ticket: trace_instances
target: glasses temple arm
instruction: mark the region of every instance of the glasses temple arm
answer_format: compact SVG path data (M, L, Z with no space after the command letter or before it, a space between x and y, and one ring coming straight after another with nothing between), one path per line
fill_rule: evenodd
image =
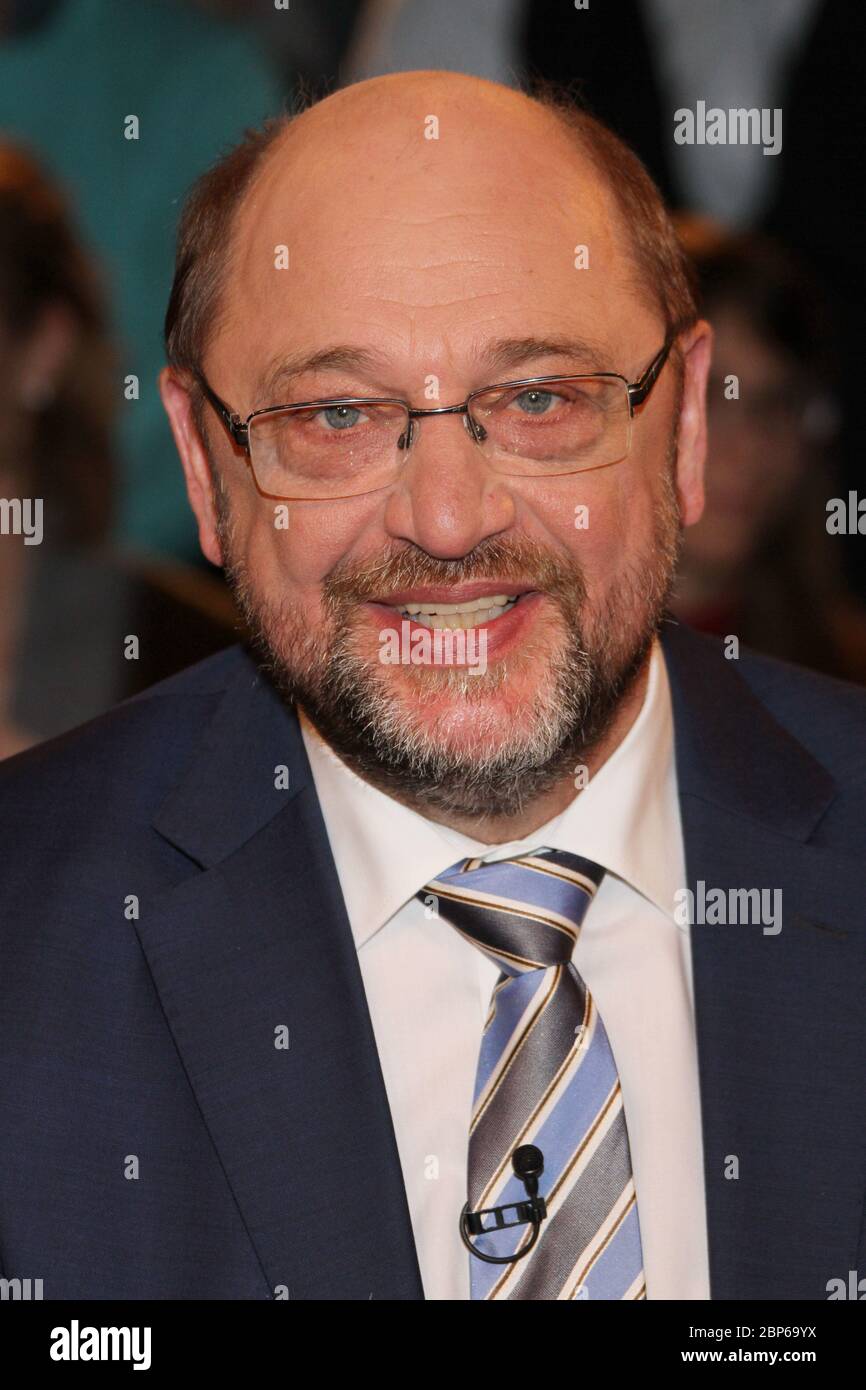
M201 374L195 372L195 378L202 392L222 421L232 438L239 447L247 450L249 445L248 434L248 427L213 390Z
M670 337L664 344L637 382L629 384L627 388L631 412L645 401L650 393L666 361L674 342L674 338Z

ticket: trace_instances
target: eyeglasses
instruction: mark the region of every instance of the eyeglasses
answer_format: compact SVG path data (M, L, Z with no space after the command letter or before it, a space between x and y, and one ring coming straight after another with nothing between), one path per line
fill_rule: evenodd
M236 445L245 452L257 492L274 501L332 500L357 496L387 488L395 482L417 434L415 421L427 416L457 414L493 470L507 476L530 477L569 475L612 464L629 455L635 410L646 401L668 357L676 335L670 336L636 382L611 372L558 376L540 376L499 383L472 392L462 404L419 409L395 398L336 397L261 408L243 419L215 393L200 373L195 378Z

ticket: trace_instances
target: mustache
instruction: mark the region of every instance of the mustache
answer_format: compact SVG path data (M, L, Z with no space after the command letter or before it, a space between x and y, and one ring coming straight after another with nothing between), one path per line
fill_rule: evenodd
M322 587L324 601L334 612L350 605L375 599L388 592L427 585L445 585L486 579L502 585L543 591L569 605L581 602L587 593L582 571L573 559L563 560L535 541L490 537L461 558L450 560L439 559L410 544L390 549L375 562L339 562L325 577Z

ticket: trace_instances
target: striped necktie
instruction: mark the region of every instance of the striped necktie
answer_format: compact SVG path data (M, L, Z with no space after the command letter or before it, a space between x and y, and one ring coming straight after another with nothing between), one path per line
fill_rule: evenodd
M459 861L417 895L500 968L483 1034L476 1078L468 1151L468 1196L470 1211L523 1201L527 1192L512 1170L511 1157L517 1146L534 1143L544 1154L544 1171L538 1188L549 1210L533 1250L513 1265L491 1264L471 1256L471 1299L565 1300L575 1299L632 1300L646 1297L636 1199L620 1083L607 1035L591 996L571 960L581 923L606 871L598 865L567 852L543 848L527 855L490 864L474 858ZM527 1244L533 1228L526 1225L484 1232L473 1243L486 1254L509 1255Z

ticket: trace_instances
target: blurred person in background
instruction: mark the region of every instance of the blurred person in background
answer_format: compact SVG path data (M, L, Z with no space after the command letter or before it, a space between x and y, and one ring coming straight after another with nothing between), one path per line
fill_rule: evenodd
M244 23L232 23L188 0L0 0L0 130L36 154L48 173L70 192L86 243L97 257L106 279L117 358L118 497L113 527L118 539L199 563L200 557L156 384L161 358L162 309L172 277L175 220L181 198L194 176L239 137L245 127L282 110L285 90L259 37ZM130 373L138 377L138 400L125 400L122 383ZM298 28L293 9L280 12L288 31ZM247 19L262 13L262 3L247 6Z
M30 544L6 522L0 541L0 756L6 756L100 713L111 704L234 640L232 605L221 583L204 573L116 555L106 546L115 498L114 432L117 367L108 339L98 280L73 231L60 194L26 152L0 141L0 499L42 503L42 537L34 529ZM129 636L138 637L138 659L127 659Z
M705 509L701 520L687 531L672 610L691 625L720 635L736 635L741 642L772 655L849 679L866 681L866 612L847 590L842 579L841 538L827 533L827 502L840 493L832 456L839 416L833 396L832 332L822 297L798 259L775 242L755 234L729 232L705 219L684 215L677 226L697 272L702 311L715 327L714 358L708 385L709 442Z

